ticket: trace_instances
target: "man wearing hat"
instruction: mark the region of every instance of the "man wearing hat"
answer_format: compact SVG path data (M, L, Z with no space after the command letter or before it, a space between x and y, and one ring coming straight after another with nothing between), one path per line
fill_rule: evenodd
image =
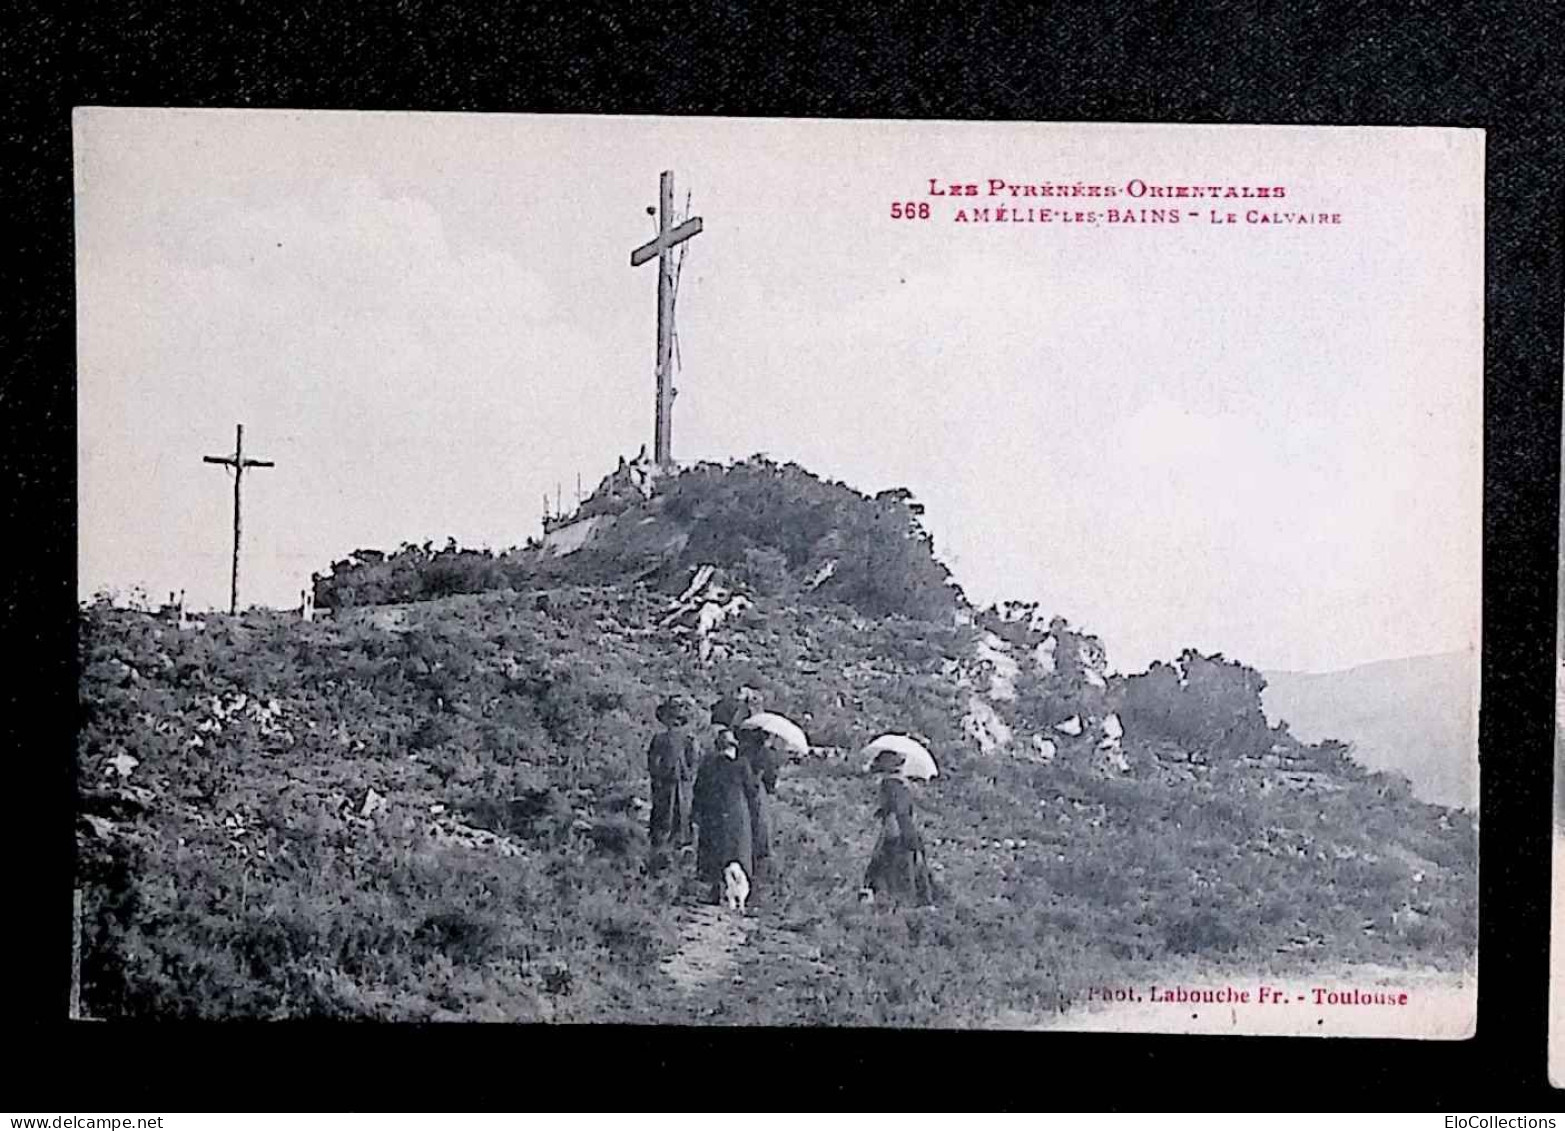
M684 702L677 697L669 697L657 706L654 717L666 727L652 738L648 753L648 764L651 781L652 807L649 831L649 840L653 864L658 867L669 848L679 848L689 843L693 785L698 763L698 752L695 737L688 731L689 712Z

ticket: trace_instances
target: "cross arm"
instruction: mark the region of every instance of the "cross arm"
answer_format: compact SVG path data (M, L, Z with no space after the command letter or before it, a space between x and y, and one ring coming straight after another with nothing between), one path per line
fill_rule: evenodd
M214 464L224 464L232 466L236 463L234 457L208 456L203 456L203 462Z
M703 228L703 218L694 217L660 234L652 240L633 251L630 260L631 266L638 266L657 256L661 251L669 249L702 232Z
M275 467L274 461L264 460L257 460L247 459L243 462L245 467Z

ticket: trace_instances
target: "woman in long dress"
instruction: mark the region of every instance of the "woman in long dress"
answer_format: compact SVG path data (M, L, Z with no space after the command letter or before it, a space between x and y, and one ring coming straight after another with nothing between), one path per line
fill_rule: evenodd
M723 885L723 873L728 864L738 862L748 877L754 877L755 869L753 830L751 816L756 798L757 783L748 761L739 756L738 745L732 731L724 727L718 729L715 749L702 763L696 778L694 793L694 818L698 828L697 876L712 902L720 902Z
M756 787L749 794L751 801L751 821L755 860L758 870L768 870L772 860L770 824L766 799L767 793L775 796L780 760L766 732L758 729L749 729L738 732L739 759L747 763ZM752 895L756 877L752 875Z
M893 903L906 901L921 905L935 902L935 891L922 840L914 815L913 798L906 782L895 775L882 776L877 817L881 824L881 832L866 873L865 886L879 898L887 898Z

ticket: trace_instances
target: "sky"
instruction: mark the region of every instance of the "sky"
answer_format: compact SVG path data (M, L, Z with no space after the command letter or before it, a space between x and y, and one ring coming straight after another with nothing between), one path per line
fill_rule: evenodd
M230 452L241 421L248 455L277 463L245 475L241 603L294 606L313 573L356 549L430 540L503 549L539 533L544 494L572 499L652 438L656 267L629 267L629 252L654 234L659 171L675 170L677 204L705 222L683 254L679 291L674 457L683 463L767 454L869 492L905 485L923 502L937 551L974 601L1033 600L1102 636L1113 667L1129 672L1193 646L1268 669L1331 670L1375 660L1476 647L1479 634L1482 446L1482 132L1454 130L561 117L338 112L84 109L76 113L80 596L141 585L155 598L183 588L192 607L227 607L233 495L227 471L201 459ZM1179 201L1200 216L1169 224L958 223L958 206L1169 207L1168 200L933 197L929 183L1203 185L1286 186L1285 200ZM1262 226L1242 222L1253 208L1340 214L1340 225ZM892 202L929 202L929 220L892 220ZM1232 226L1205 222L1212 206L1238 214Z

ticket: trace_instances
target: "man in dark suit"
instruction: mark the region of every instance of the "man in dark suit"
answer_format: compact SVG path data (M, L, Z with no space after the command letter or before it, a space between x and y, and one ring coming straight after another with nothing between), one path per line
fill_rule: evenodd
M689 843L693 786L699 759L695 738L688 730L689 715L685 704L676 697L663 700L656 710L656 717L666 728L653 737L648 752L648 766L651 779L652 807L649 831L649 843L653 867L660 867L668 849L677 849Z

